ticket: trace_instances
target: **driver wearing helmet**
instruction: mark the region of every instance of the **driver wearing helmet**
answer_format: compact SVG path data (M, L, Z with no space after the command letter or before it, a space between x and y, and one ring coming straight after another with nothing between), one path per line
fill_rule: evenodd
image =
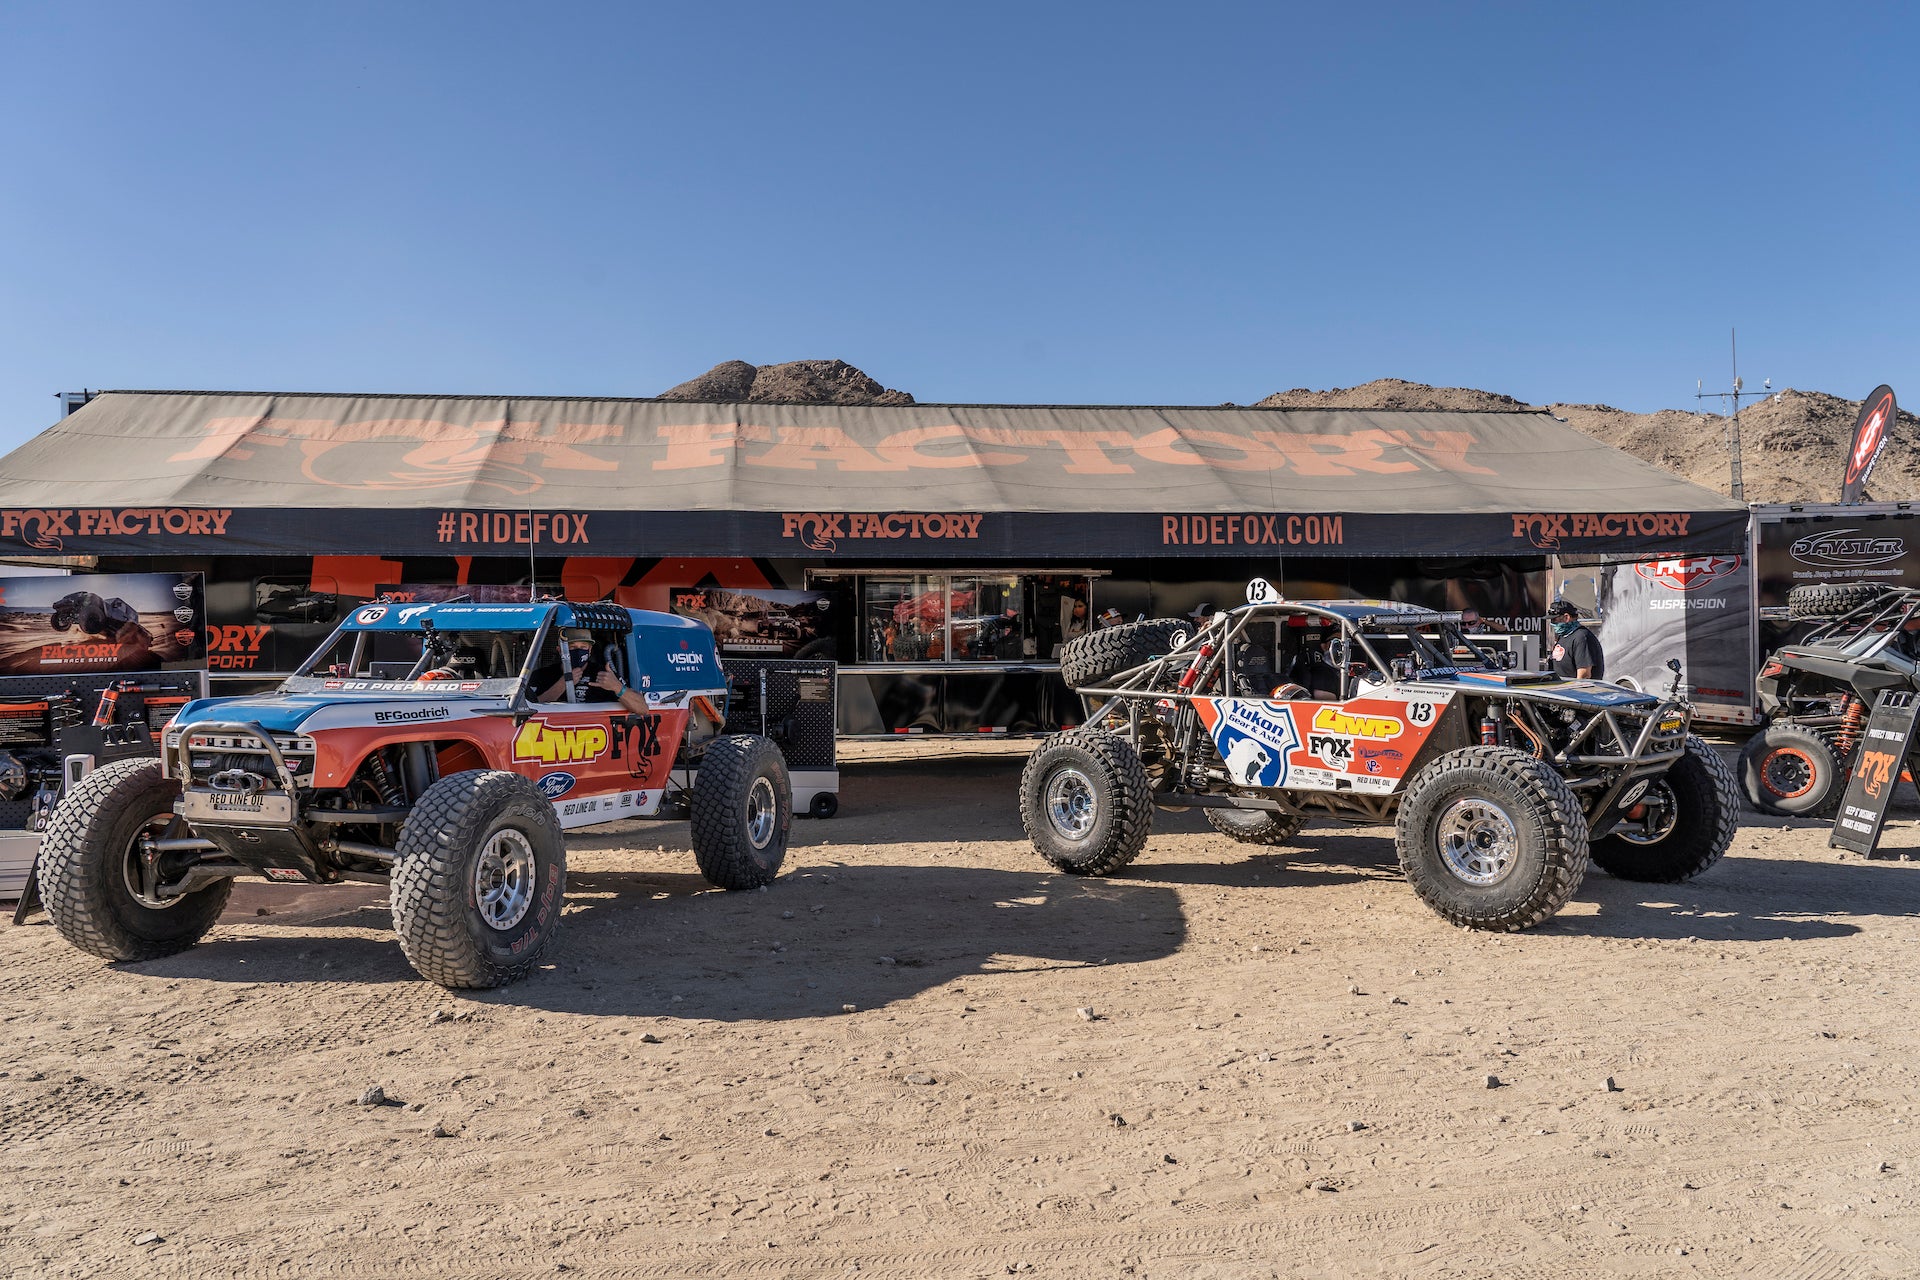
M1564 678L1604 679L1605 663L1601 645L1597 637L1581 624L1577 607L1563 598L1556 598L1549 606L1547 617L1553 637L1551 653L1553 671Z

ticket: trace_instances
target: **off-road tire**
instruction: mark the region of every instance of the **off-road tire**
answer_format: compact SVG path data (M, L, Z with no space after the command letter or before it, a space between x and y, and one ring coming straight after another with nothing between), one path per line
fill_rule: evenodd
M115 962L152 960L182 951L198 942L217 921L232 892L232 879L221 880L155 909L135 898L121 863L141 827L159 815L169 814L180 793L179 782L162 777L159 759L118 760L98 768L76 785L56 808L43 835L37 859L37 881L42 902L58 932L80 950Z
M784 757L770 740L756 735L729 735L714 739L705 749L691 799L691 838L697 865L709 883L726 890L752 890L772 883L777 877L786 853L792 821L791 787Z
M1416 894L1440 916L1459 926L1488 931L1519 931L1551 918L1575 894L1587 871L1589 856L1586 826L1579 801L1564 779L1543 762L1514 749L1475 745L1440 755L1414 777L1399 808L1396 842L1401 866ZM1474 799L1489 801L1504 813L1514 833L1514 848L1504 873L1491 884L1476 884L1451 870L1439 844L1440 826L1456 803Z
M1061 652L1061 679L1074 690L1101 683L1113 674L1136 667L1170 652L1194 633L1194 624L1184 619L1154 619L1095 630L1068 643Z
M525 976L537 966L559 929L566 883L565 841L553 806L530 779L505 771L475 770L445 776L423 793L399 833L390 884L390 898L396 934L407 959L422 977L454 990L499 987ZM485 919L476 890L476 864L497 834L517 831L532 853L531 899L522 916L504 928L496 928Z
M1153 793L1143 765L1130 743L1106 731L1083 727L1051 735L1030 756L1021 776L1020 799L1022 823L1036 851L1055 867L1075 875L1109 876L1132 861L1143 848L1152 826ZM1058 781L1064 792L1085 799L1085 829L1077 834L1057 824L1050 812L1049 789Z
M1784 817L1824 819L1836 815L1848 782L1850 761L1840 761L1829 742L1813 731L1787 722L1768 726L1750 738L1740 752L1739 781L1748 803L1759 812Z
M1268 846L1282 846L1290 842L1306 822L1303 815L1265 811L1228 809L1208 807L1203 810L1206 821L1216 831L1240 843Z
M1692 879L1710 868L1724 855L1739 826L1740 800L1734 771L1703 738L1689 734L1684 754L1661 777L1674 794L1677 821L1667 835L1652 844L1637 844L1616 833L1592 842L1591 861L1619 879L1655 883L1676 883Z
M1837 618L1876 599L1881 593L1881 588L1867 584L1809 584L1791 588L1788 595L1789 618L1798 621Z

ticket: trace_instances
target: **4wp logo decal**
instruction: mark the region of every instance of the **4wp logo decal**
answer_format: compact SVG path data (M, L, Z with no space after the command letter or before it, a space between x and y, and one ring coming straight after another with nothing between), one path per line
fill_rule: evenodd
M518 762L552 765L590 762L605 754L611 744L611 736L605 724L563 726L550 724L542 718L535 717L525 721L513 738L513 759Z

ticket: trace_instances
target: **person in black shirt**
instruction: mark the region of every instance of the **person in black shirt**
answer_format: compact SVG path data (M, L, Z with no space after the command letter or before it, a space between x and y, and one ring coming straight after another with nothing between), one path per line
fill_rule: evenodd
M1553 638L1552 667L1556 674L1566 678L1604 679L1605 666L1604 655L1598 638L1580 623L1577 608L1565 599L1555 599L1549 607L1547 615Z

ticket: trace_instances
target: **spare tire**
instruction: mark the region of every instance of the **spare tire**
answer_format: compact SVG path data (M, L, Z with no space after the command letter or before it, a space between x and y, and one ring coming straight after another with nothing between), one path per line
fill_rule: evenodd
M1061 677L1069 687L1076 690L1103 682L1111 675L1138 666L1170 652L1193 634L1193 624L1183 619L1153 619L1094 631L1067 644L1061 653Z
M1880 596L1882 588L1869 584L1810 584L1792 588L1788 596L1789 617L1797 621L1836 618L1871 602Z

